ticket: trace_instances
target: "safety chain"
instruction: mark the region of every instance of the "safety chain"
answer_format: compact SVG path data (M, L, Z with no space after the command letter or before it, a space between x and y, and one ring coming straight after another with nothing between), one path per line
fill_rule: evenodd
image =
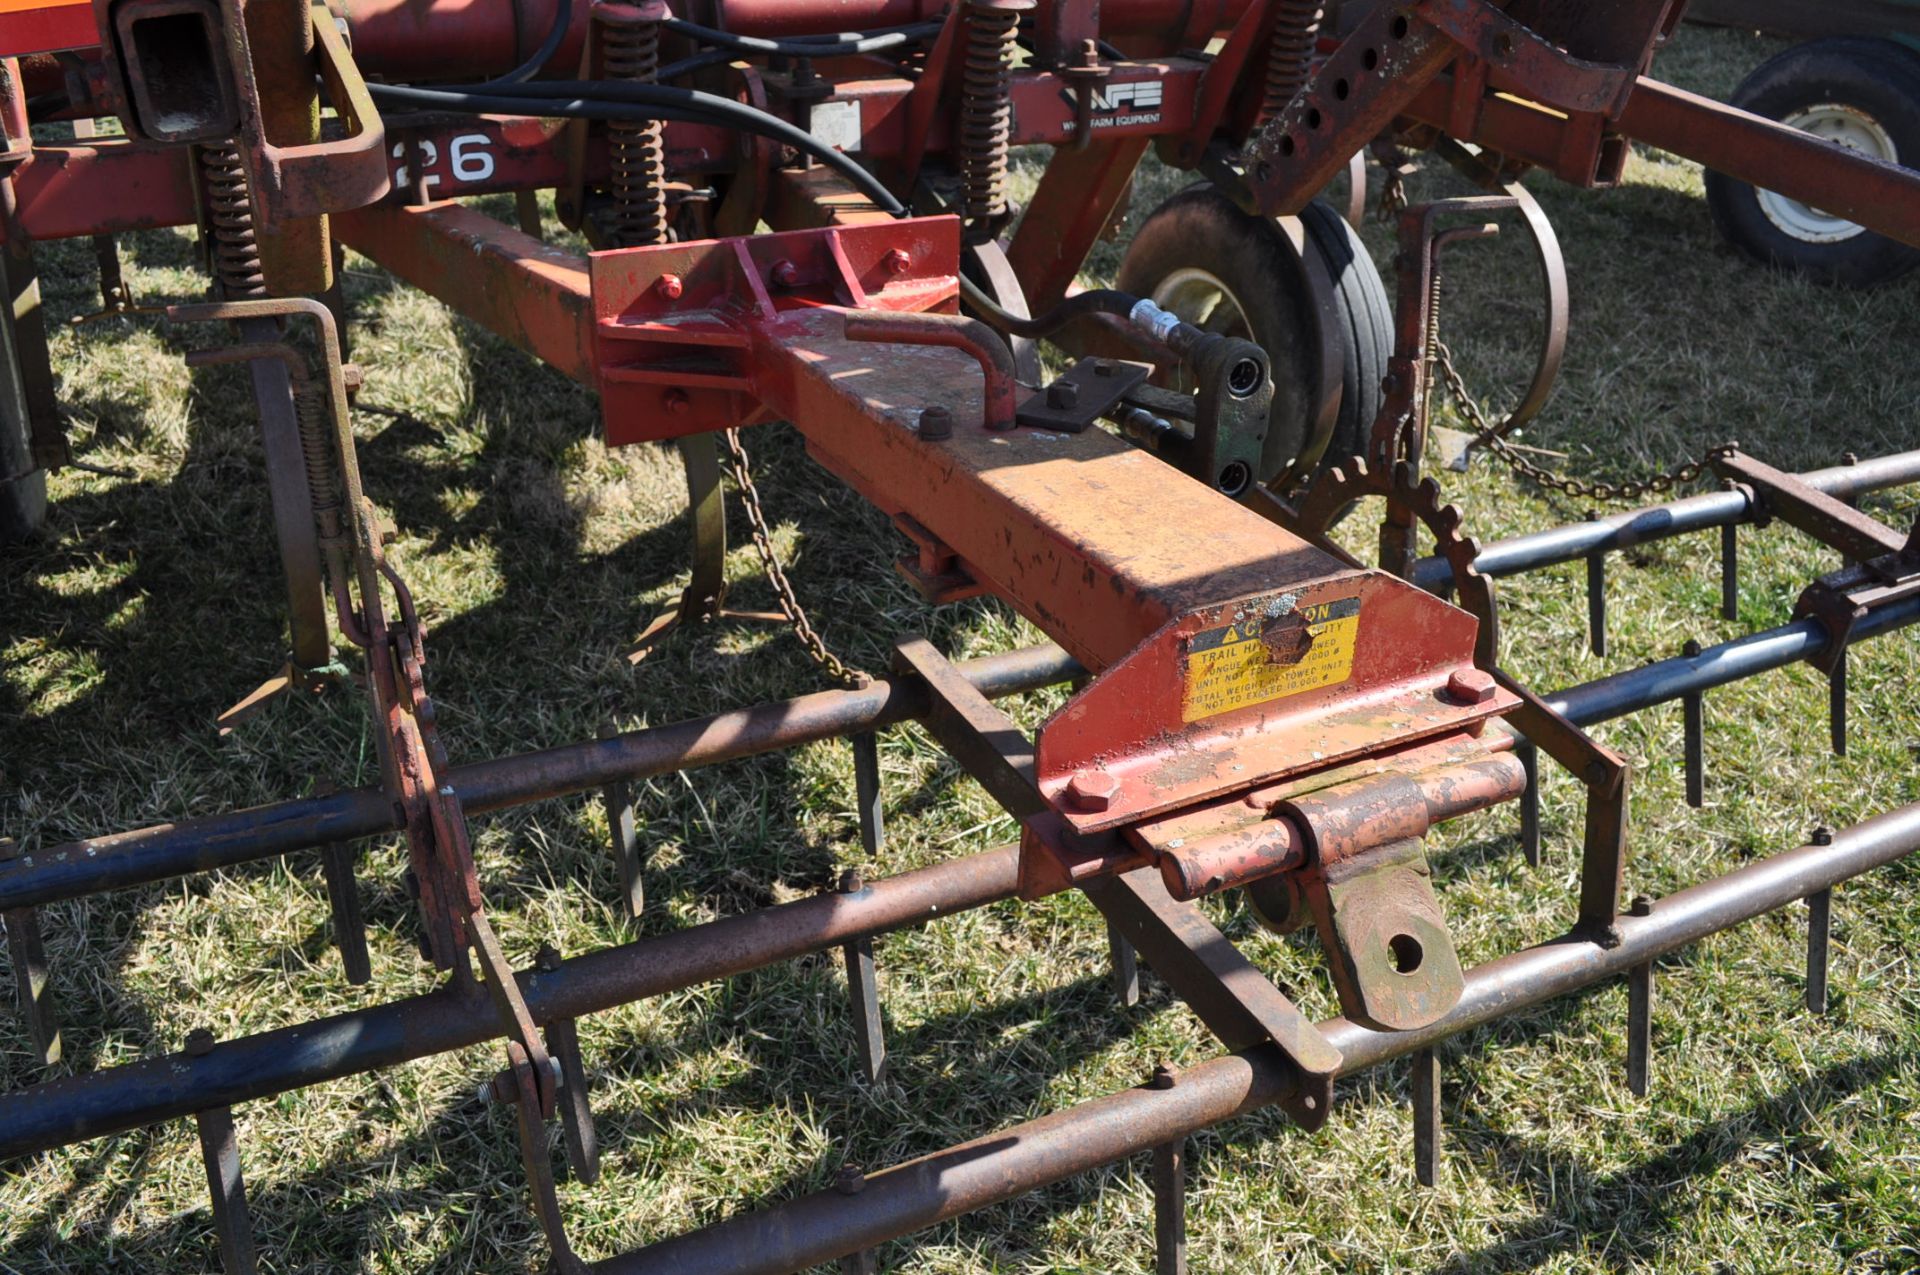
M1501 426L1490 423L1468 391L1452 359L1450 348L1436 338L1430 342L1430 359L1445 381L1452 400L1477 431L1468 449L1484 447L1503 461L1511 469L1540 486L1582 499L1612 502L1633 501L1693 483L1705 473L1712 458L1731 452L1731 445L1723 444L1709 449L1707 460L1691 459L1666 472L1646 478L1616 484L1601 480L1587 481L1556 473L1527 459L1502 437Z
M781 612L811 658L837 683L849 689L862 689L873 682L872 675L849 666L829 648L810 622L776 553L760 496L752 479L748 457L735 429L727 429L721 433L727 450L729 468L741 493L751 526L753 542L767 578L774 590Z

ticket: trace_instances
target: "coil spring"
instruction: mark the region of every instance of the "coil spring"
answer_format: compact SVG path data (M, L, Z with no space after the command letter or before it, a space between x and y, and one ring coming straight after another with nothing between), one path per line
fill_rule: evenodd
M263 268L254 225L254 211L246 172L238 149L228 143L202 147L200 157L211 231L214 273L227 299L261 298L267 295Z
M618 247L633 247L665 243L667 224L663 131L661 121L622 121L609 123L609 153L614 200L613 235ZM607 23L602 28L603 70L608 79L654 83L658 66L659 23L654 20Z
M1011 102L1012 60L1019 14L1012 6L990 0L969 0L964 24L966 41L959 128L960 164L965 190L964 212L972 234L990 233L990 224L1008 213L1008 159L1012 117Z
M1306 84L1316 41L1323 16L1320 0L1279 0L1271 36L1264 88L1263 117L1269 119L1278 115Z
M314 515L323 539L339 536L340 531L339 513L343 505L330 445L330 424L326 391L318 384L307 383L296 386L293 398L297 427L307 474L309 493Z

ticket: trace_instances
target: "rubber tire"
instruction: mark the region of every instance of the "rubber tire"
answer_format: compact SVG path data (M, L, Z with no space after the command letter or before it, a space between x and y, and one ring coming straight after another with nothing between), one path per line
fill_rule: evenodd
M1301 260L1275 222L1246 212L1204 181L1176 193L1152 212L1132 236L1114 286L1139 296L1152 296L1162 281L1182 269L1201 269L1223 281L1237 281L1232 290L1249 322L1248 338L1266 350L1273 363L1275 390L1260 479L1275 477L1293 460L1307 436L1312 408L1320 399L1315 323ZM1331 207L1316 201L1301 214L1309 248L1318 254L1332 280L1342 358L1342 394L1337 423L1326 454L1333 458L1358 452L1379 408L1392 342L1392 307L1381 278L1352 228Z
M1920 164L1920 56L1895 42L1862 37L1837 37L1795 46L1760 65L1737 89L1730 104L1777 121L1815 104L1835 102L1861 110L1887 131L1905 165ZM1872 287L1892 280L1920 265L1920 250L1870 232L1835 243L1808 243L1781 230L1763 213L1755 187L1709 170L1705 179L1707 201L1717 230L1733 247L1762 264L1799 273L1822 283L1859 288Z

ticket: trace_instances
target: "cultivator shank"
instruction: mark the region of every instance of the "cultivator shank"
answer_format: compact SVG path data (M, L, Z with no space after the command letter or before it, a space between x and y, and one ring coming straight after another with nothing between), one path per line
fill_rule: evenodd
M1422 468L1439 359L1437 254L1519 210L1534 233L1552 316L1534 385L1493 444L1542 405L1565 339L1565 272L1539 207L1510 179L1530 163L1587 186L1615 181L1631 135L1771 177L1776 153L1834 208L1917 243L1918 178L1668 89L1643 74L1680 5L1652 0L1582 17L1545 4L1434 0L1374 9L1338 39L1301 3L1024 0L469 6L373 3L347 14L259 0L97 0L83 41L51 19L6 30L14 54L69 40L66 116L119 115L130 138L20 147L9 155L7 243L196 222L206 229L221 300L169 309L172 322L232 324L232 342L189 359L254 370L292 612L286 687L337 685L335 638L361 651L379 784L0 856L0 906L35 1053L50 1066L60 1049L35 910L55 901L321 848L340 952L356 982L371 978L349 842L401 832L423 954L443 980L426 994L0 1094L0 1155L10 1157L195 1115L229 1271L254 1268L233 1105L485 1042L504 1041L505 1065L480 1092L514 1111L533 1206L559 1271L788 1271L835 1259L1123 1156L1154 1149L1162 1269L1180 1269L1184 1137L1268 1103L1311 1131L1330 1119L1336 1078L1412 1053L1424 1079L1421 1178L1433 1178L1438 1041L1621 974L1637 981L1629 1070L1646 1087L1653 958L1920 848L1913 806L1624 913L1629 763L1582 728L1679 698L1698 795L1705 691L1804 658L1834 679L1836 748L1843 744L1847 647L1920 619L1920 531L1888 528L1847 502L1920 476L1915 453L1793 476L1728 447L1708 458L1725 491L1482 547ZM930 603L990 594L1029 620L1051 644L961 664L907 634L879 679L833 657L781 577L782 609L840 689L504 758L453 763L428 689L430 637L361 479L332 248L336 238L598 394L608 445L681 444L694 508L694 585L645 639L723 612L721 443L743 477L754 430L789 421L816 461L891 519L909 542L896 567ZM1118 968L1139 956L1221 1042L1218 1059L951 1149L589 1266L572 1248L546 1142L557 1115L574 1175L592 1184L600 1157L577 1026L582 1017L814 952L843 949L866 1079L887 1067L872 939L975 907L1082 891L1107 921ZM1019 825L1019 843L886 878L847 873L832 892L516 970L490 919L470 821L527 802L603 790L621 859L625 914L646 910L629 784L647 777L848 736L866 855L886 861L875 732L917 720ZM1250 209L1291 216L1379 136L1439 149L1500 193L1404 209L1395 347L1361 456L1321 459L1341 389L1280 394L1279 352L1133 296L1068 288L1150 143ZM1493 578L1717 525L1730 578L1734 526L1774 518L1814 536L1851 564L1808 585L1790 625L1543 697L1502 671ZM1436 825L1516 801L1537 864L1539 752L1585 789L1579 884L1562 938L1464 969L1425 848ZM1237 889L1272 930L1314 928L1343 1017L1314 1024L1199 906ZM549 189L593 252L547 243L531 198L509 227L457 197ZM1378 568L1331 543L1332 525L1363 497L1384 500ZM1011 145L1058 148L1005 249ZM1031 735L994 701L1071 680L1066 701ZM1266 465L1281 400L1307 404L1309 435L1281 472ZM1049 377L1032 348L1045 338L1068 356Z

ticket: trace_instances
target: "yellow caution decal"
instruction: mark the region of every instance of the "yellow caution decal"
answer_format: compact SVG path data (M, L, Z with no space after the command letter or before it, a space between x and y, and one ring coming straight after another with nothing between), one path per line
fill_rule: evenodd
M1253 607L1230 624L1196 633L1187 641L1182 720L1189 722L1342 682L1351 675L1360 617L1360 599L1354 595L1295 607L1285 602L1269 608Z

